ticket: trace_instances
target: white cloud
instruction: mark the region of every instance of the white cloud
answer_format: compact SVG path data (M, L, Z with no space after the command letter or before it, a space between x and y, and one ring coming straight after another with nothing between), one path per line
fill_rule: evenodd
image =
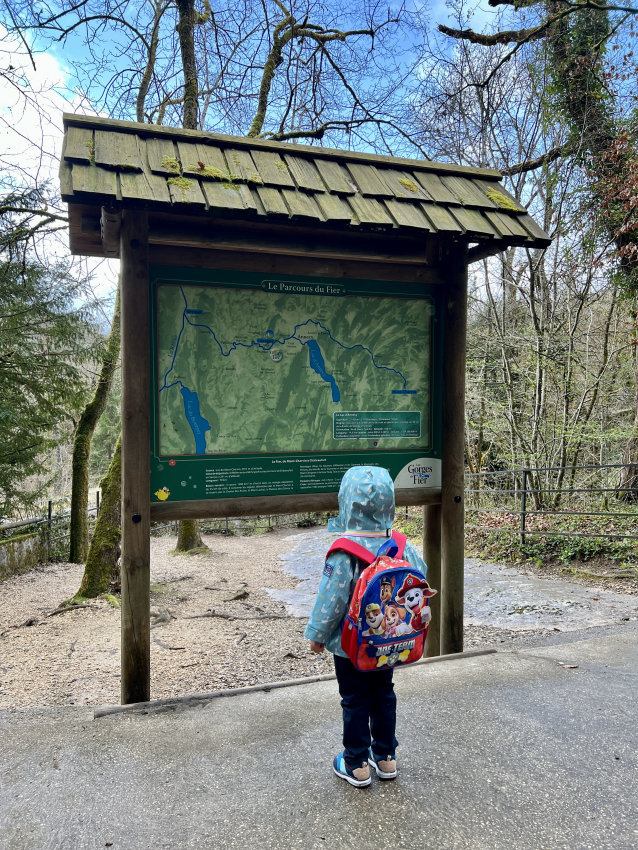
M35 70L23 44L9 36L5 30L0 29L0 64L7 73L0 76L0 157L4 174L18 186L39 186L49 182L57 193L58 186L58 172L63 136L63 112L87 112L86 103L69 85L69 73L52 51L34 54ZM94 291L103 298L113 290L119 268L119 262L87 258L87 267L93 273ZM60 239L49 240L44 248L51 257L68 256L68 235L62 232Z

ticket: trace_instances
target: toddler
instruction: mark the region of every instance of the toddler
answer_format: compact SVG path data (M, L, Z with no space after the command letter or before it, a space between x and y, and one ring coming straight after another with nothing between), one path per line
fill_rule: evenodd
M341 647L341 631L357 579L367 565L352 554L335 550L326 560L315 604L305 632L312 652L321 653L326 648L333 653L343 713L343 752L333 760L334 773L355 787L365 787L371 784L370 764L380 779L393 780L397 774L395 751L398 743L395 737L396 707L392 669L367 672L358 671ZM374 555L391 533L395 510L393 481L385 468L358 465L347 471L342 480L339 492L339 515L329 521L329 529L356 542ZM407 542L402 558L426 574L426 566L412 545Z

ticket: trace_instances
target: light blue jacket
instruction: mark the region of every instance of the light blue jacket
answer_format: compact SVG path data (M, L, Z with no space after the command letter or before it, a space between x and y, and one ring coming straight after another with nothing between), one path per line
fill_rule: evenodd
M329 521L329 531L340 532L340 536L348 537L375 555L391 531L395 512L393 482L387 470L380 467L360 466L349 469L343 477L339 492L339 515ZM344 552L334 552L326 561L313 610L304 633L307 638L324 644L328 650L346 658L346 654L341 647L341 629L361 566L355 557ZM426 565L413 546L407 542L403 558L426 574Z

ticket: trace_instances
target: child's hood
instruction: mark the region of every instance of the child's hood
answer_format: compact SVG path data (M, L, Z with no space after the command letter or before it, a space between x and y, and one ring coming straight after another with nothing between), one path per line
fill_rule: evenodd
M329 521L329 531L345 533L354 532L376 532L385 531L392 528L395 510L393 481L386 469L378 467L359 466L350 468L345 474L341 482L338 499L339 503L339 515Z

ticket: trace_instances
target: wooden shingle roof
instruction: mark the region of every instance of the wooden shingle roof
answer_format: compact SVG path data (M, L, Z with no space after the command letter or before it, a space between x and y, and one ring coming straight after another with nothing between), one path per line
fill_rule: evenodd
M450 238L479 243L492 240L502 248L508 245L547 246L551 240L513 196L499 183L500 173L491 170L330 149L66 114L64 144L60 167L61 198L71 205L114 208L135 208L164 213L280 225L303 225L319 229L385 233L395 236Z

